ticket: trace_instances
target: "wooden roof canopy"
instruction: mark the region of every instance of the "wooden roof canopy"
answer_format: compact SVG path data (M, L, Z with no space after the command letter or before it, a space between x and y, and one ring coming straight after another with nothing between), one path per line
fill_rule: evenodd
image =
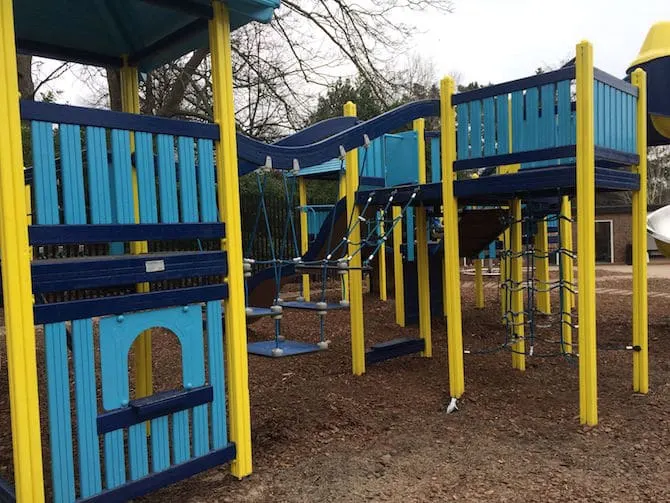
M114 67L123 66L123 56L127 56L129 64L138 66L141 71L147 71L178 58L191 51L208 46L208 21L213 15L212 0L14 0L15 29L17 41L17 51L21 53L99 66ZM274 11L279 5L279 0L229 0L225 4L229 10L232 31L254 20L265 23L270 21Z

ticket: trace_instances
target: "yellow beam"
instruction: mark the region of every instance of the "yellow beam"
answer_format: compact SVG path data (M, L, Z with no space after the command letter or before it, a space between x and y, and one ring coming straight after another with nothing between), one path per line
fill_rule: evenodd
M148 396L153 393L151 330L147 330L140 335L135 343L136 391L136 398ZM122 109L125 113L140 114L138 78L138 71L136 67L128 66L125 61L120 73L122 97ZM136 168L132 168L132 182L134 205L134 219L136 223L140 223L139 190ZM130 242L130 248L131 254L138 255L148 253L148 242ZM150 292L149 283L140 283L135 286L138 293ZM131 132L131 148L134 152L134 136Z
M22 502L40 503L44 501L44 481L42 459L33 305L28 236L26 221L27 209L25 196L20 115L19 111L13 5L13 1L1 1L0 6L0 258L2 262L2 283L4 299L4 317L6 336L15 487L17 501Z
M636 69L632 75L632 84L638 88L637 117L637 149L640 160L638 165L632 169L640 175L640 189L633 193L632 207L633 219L632 229L633 241L633 345L641 349L633 353L633 387L636 392L647 393L649 388L648 363L648 303L647 280L647 235L646 230L647 208L647 107L646 74L642 69Z
M361 240L361 226L359 221L360 209L355 202L355 195L358 189L359 181L358 153L355 149L346 153L345 163L346 167L346 189L347 221L352 223L352 229L349 236L348 253L350 258L349 285L348 289L350 306L352 358L352 370L355 375L362 375L365 371L365 346L364 335L361 254L356 252ZM349 102L344 105L344 116L356 117L356 104Z
M458 202L454 194L454 184L455 176L453 165L456 158L456 117L452 99L455 89L455 82L449 77L441 79L440 87L441 157L442 179L442 189L444 213L444 272L447 289L447 295L444 300L447 310L447 329L450 391L452 399L460 398L464 391L463 344L462 337L459 248L458 223Z
M561 293L563 301L560 307L561 311L562 335L564 346L564 351L569 354L573 353L572 338L572 310L574 297L570 289L574 287L572 283L573 275L572 269L573 265L573 259L567 254L572 252L570 244L572 242L571 203L568 196L561 197L561 217L559 221L561 241L560 247L565 249L566 253L561 253L560 256L561 281L563 286L561 286Z
M405 327L405 309L404 286L403 262L401 253L402 237L402 212L400 207L392 206L392 216L395 226L392 231L393 237L393 258L394 274L395 316L396 322L400 327Z
M512 255L511 264L511 309L513 313L511 318L513 333L516 341L512 345L512 360L513 368L523 371L525 370L525 340L524 342L525 329L524 325L525 319L524 315L523 282L523 270L522 241L523 231L521 199L513 199L511 206L513 222L511 229L511 251Z
M430 289L428 243L428 225L425 207L421 206L415 208L416 222L416 233L417 245L416 249L419 316L419 329L420 337L424 340L425 348L422 356L432 357L431 322L430 301ZM418 184L426 184L425 124L425 119L418 119L413 121L413 129L417 132L418 160Z
M299 203L301 208L300 215L300 228L301 254L303 255L307 252L309 244L308 235L308 218L306 206L307 206L307 193L306 182L303 177L299 177L298 181ZM302 274L302 288L304 300L309 302L311 297L310 284L310 279L309 274Z
M483 271L483 260L478 258L479 259L474 260L475 272L475 307L479 309L484 308L485 304L484 292Z
M379 220L379 234L382 238L382 242L379 248L379 262L378 266L379 272L379 282L380 300L387 301L387 280L386 257L386 248L384 240L386 239L384 222L385 214L382 210L379 213L380 222Z
M218 181L217 199L221 221L226 224L226 238L222 243L222 248L226 250L229 264L227 281L229 289L229 297L224 303L225 344L229 415L229 437L236 446L236 458L231 467L232 474L239 478L250 475L252 468L251 424L248 379L248 365L244 285L239 188L231 54L230 23L229 12L222 2L216 0L212 3L214 17L209 23L215 121L220 127L220 139L216 144L216 165Z
M538 290L536 298L536 307L538 311L544 314L551 314L551 306L549 286L549 257L548 234L547 222L546 218L538 223L537 233L534 238L534 245L535 254L534 258L536 270L536 278L538 282Z
M584 396L581 402L580 421L589 425L596 425L598 421L597 402L597 360L596 343L595 244L595 205L594 102L594 90L593 49L590 43L584 41L577 46L576 65L577 108L576 112L577 130L577 211L578 283L579 287L578 304L579 336L580 394Z

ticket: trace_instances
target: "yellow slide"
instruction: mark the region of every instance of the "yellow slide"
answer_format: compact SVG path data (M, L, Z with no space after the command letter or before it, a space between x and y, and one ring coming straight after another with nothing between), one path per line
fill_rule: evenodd
M670 257L670 205L668 205L659 209L648 215L647 222L647 230L654 239L658 248L666 257Z

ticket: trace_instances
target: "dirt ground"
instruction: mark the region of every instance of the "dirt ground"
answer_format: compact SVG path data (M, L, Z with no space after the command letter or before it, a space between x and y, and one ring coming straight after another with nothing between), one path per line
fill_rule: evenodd
M327 332L332 344L327 352L281 359L250 358L250 387L255 473L243 481L236 481L222 466L141 499L147 502L279 502L442 501L586 501L593 502L670 501L670 279L651 279L649 312L651 391L647 397L631 393L632 353L621 349L631 340L631 276L604 271L598 281L599 380L600 426L592 428L581 427L578 420L578 370L576 362L562 357L528 357L526 373L511 369L511 354L505 350L465 356L466 392L456 413L447 415L444 409L449 400L445 324L440 318L432 320L433 359L410 356L369 367L364 377L351 376L348 312L330 312L327 316ZM487 278L485 310L475 310L471 276L463 276L463 321L465 348L484 351L504 343L504 331L500 326L495 278ZM417 329L395 326L393 300L384 303L368 295L365 301L366 345L397 337L417 335ZM312 313L288 312L283 320L284 334L290 339L317 341L318 317ZM155 370L157 382L172 382L178 350L174 340L153 342L161 366ZM535 354L557 353L558 325L554 318L540 319ZM0 470L5 474L10 458L7 415L3 413L0 434ZM250 341L269 338L273 330L269 319L250 326ZM6 411L6 364L0 382L1 408Z

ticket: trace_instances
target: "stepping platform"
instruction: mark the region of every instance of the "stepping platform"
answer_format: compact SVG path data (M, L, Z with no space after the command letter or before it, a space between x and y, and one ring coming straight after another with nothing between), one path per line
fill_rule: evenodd
M274 314L269 307L246 307L246 314L247 318L258 318L267 316L271 316Z
M325 309L321 306L317 306L318 302L294 301L285 301L280 303L281 306L286 309L295 309L313 311L317 311L344 310L349 309L349 305L345 305L338 303L326 303Z
M366 364L372 364L395 358L402 356L418 353L424 351L425 347L425 340L406 337L402 337L373 345L370 350L367 351L365 355Z
M326 350L317 344L313 344L296 341L283 340L279 342L278 347L282 352L276 351L277 345L273 339L269 341L261 341L248 344L248 353L260 356L276 358L306 354Z

